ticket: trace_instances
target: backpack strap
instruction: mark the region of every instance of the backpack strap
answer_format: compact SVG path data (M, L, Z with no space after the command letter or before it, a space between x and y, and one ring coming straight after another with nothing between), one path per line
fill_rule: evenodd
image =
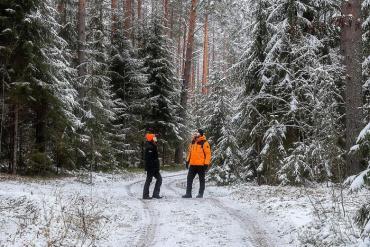
M205 158L206 158L206 154L204 150L204 144L206 141L207 140L203 140L199 142L199 146L200 144L203 151L204 157Z

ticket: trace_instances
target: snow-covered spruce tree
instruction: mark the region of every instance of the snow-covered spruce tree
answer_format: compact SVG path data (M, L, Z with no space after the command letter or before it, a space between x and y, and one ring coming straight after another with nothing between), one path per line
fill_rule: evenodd
M261 145L265 129L263 126L268 125L263 115L264 107L263 102L259 103L259 93L263 84L260 72L264 60L266 56L265 51L268 42L271 36L267 26L268 11L272 4L268 1L253 1L252 12L255 19L253 23L252 39L245 54L241 59L241 61L234 71L232 76L243 84L243 89L238 97L240 102L235 119L238 135L238 143L245 158L243 164L244 170L255 170L258 165L254 161L259 159L255 154L261 152ZM257 176L256 171L252 175Z
M201 112L199 117L204 126L198 126L205 128L207 135L208 141L214 145L218 145L219 140L222 136L222 128L224 125L228 116L230 116L232 109L227 108L231 106L229 101L225 102L225 94L227 90L225 84L225 80L221 80L220 76L217 72L211 76L209 83L209 93L205 95L199 95L200 107L198 108Z
M341 81L341 68L336 48L338 36L334 27L323 16L328 16L335 11L332 2L317 3L313 1L288 1L282 0L270 5L266 2L265 15L256 13L257 20L261 19L266 24L256 25L255 36L245 61L247 66L245 75L246 87L243 103L239 115L244 122L240 125L244 133L240 142L247 140L247 146L249 150L254 149L265 157L274 157L266 152L267 138L278 125L285 129L285 137L280 147L284 149L278 163L275 159L269 166L261 160L264 165L260 166L262 175L266 175L267 167L272 167L280 174L274 172L267 175L266 180L272 182L278 182L278 177L285 182L302 182L305 178L316 179L331 176L333 163L335 165L341 151L337 144L340 134L337 121L340 98L340 92L338 86ZM267 30L269 35L261 35L267 39L258 38L259 30ZM300 154L307 158L304 162L299 158ZM319 153L323 159L317 159ZM274 167L280 163L281 167ZM302 154L303 149L306 153Z
M113 39L109 71L110 75L112 88L114 95L115 120L112 122L119 131L119 137L114 146L119 153L117 158L121 164L126 166L135 164L139 161L142 139L137 136L143 136L142 130L145 128L143 124L143 117L148 109L146 99L149 89L147 83L147 77L144 73L143 68L143 62L134 51L129 41L123 37L122 33L118 32Z
M342 67L339 56L338 41L338 31L332 25L330 20L326 20L322 16L332 16L335 11L335 2L318 3L314 1L308 3L307 9L296 16L296 26L300 31L295 32L299 36L291 37L293 43L291 47L292 60L288 70L292 88L290 99L290 109L287 115L288 135L290 130L293 134L294 139L288 141L288 155L284 161L284 165L279 172L279 180L284 183L302 183L306 180L319 181L336 178L343 175L341 171L343 163L341 156L344 152L338 144L342 134L342 128L340 120L341 90Z
M76 82L75 80L76 72L71 61L72 55L70 41L62 36L60 32L64 27L58 21L58 10L52 7L54 2L53 0L44 1L45 7L43 10L43 16L49 16L49 18L43 18L45 22L49 24L52 35L50 38L54 45L48 48L45 53L49 60L49 64L52 64L54 67L51 73L53 77L58 79L59 81L58 85L54 87L55 94L60 101L63 107L63 115L55 115L60 117L53 126L56 132L51 132L49 147L53 150L54 154L53 158L58 170L63 168L70 169L74 168L76 163L75 156L76 133L76 129L79 128L81 123L79 117L76 113L81 107L78 102L77 98L78 94L76 90Z
M364 101L364 107L363 105L364 112L365 122L368 122L370 114L370 50L369 46L365 45L364 44L363 49L364 59L362 67L363 71L364 83L363 87ZM363 30L363 43L366 44L370 41L370 2L369 0L365 0L362 2L363 18L362 28Z
M113 98L110 89L110 79L107 73L108 69L108 48L107 31L104 25L105 16L109 14L107 2L102 0L94 0L89 2L87 10L88 14L86 37L87 42L84 52L86 55L86 62L83 66L87 69L85 75L80 76L79 90L81 95L80 102L83 108L82 115L82 122L83 126L80 130L81 144L79 147L80 152L78 167L88 167L92 165L93 169L102 169L116 166L115 157L115 149L112 148L112 142L115 134L115 130L110 122L115 118L114 111Z
M235 129L231 118L234 110L230 89L231 85L225 80L221 80L216 73L210 80L208 97L204 96L208 99L207 102L208 110L205 118L207 125L206 132L213 148L212 166L208 176L208 179L216 182L217 184L222 185L230 184L240 178L241 170L241 156L237 141Z
M283 160L286 155L286 151L283 143L286 139L286 127L277 120L272 120L269 126L264 135L262 142L263 147L260 153L261 162L258 167L257 170L258 173L263 174L263 182L270 184L276 184L277 182L276 174L283 165Z
M150 89L147 100L149 108L149 110L144 117L144 120L146 127L150 127L162 135L161 139L166 141L170 147L175 147L175 146L181 138L180 132L179 130L181 122L178 115L180 106L179 103L180 85L175 73L174 60L170 52L171 51L169 39L164 34L164 29L161 18L157 17L154 17L150 27L150 32L141 52L144 56L144 65L148 79L147 83Z
M352 147L351 152L360 152L365 159L368 164L368 166L365 170L358 174L353 176L349 177L345 183L350 184L351 191L356 191L366 187L366 189L370 189L370 127L370 123L368 123L360 133L357 139L356 145ZM355 217L355 221L361 230L361 236L364 241L370 241L370 200L363 203L364 204L360 206Z
M69 128L73 126L72 122L75 118L73 112L75 92L68 79L70 71L69 64L64 60L62 52L65 43L57 34L59 26L54 18L56 13L50 1L34 1L21 2L7 1L1 3L1 13L2 17L1 28L1 57L4 62L2 73L3 83L7 84L7 96L6 101L9 117L13 122L7 132L12 135L9 153L12 157L12 170L30 173L45 173L51 171L56 163L60 163L60 152L68 153L68 149L58 150L58 144L55 140L63 139Z

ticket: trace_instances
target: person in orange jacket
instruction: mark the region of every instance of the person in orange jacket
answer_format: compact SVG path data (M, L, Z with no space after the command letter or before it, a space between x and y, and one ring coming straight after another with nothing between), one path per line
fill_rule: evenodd
M182 198L192 198L192 186L194 178L198 174L200 184L199 191L197 198L203 198L205 187L205 175L207 170L210 165L211 157L211 150L210 145L206 138L202 129L198 129L194 135L191 143L189 147L186 162L186 168L189 169L187 177L187 183L186 194Z

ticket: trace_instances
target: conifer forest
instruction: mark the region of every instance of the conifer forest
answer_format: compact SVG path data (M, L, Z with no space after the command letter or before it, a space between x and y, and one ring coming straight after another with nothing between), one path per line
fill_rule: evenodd
M370 246L370 0L0 0L0 202L0 223L0 246L274 246ZM206 176L206 190L204 206L217 208L217 218L229 214L230 230L224 240L216 228L192 241L175 231L176 225L166 225L171 218L185 224L186 220L170 214L176 207L182 208L176 191L185 192L187 152L194 132L202 129L212 151L212 158ZM56 216L43 223L41 209L33 215L34 227L13 228L6 222L24 209L28 217L32 199L23 194L22 183L36 183L45 194L52 193L33 179L51 183L67 183L66 191L74 189L68 179L81 176L88 173L90 188L96 188L97 198L115 194L114 186L127 187L127 197L112 199L112 204L106 199L89 204L75 194L62 209L68 208L72 218L67 225L51 224ZM145 137L148 132L156 133L159 163L164 170L162 192L173 208L163 203L163 211L156 213L161 202L142 203L133 197L141 197L143 183L136 182L144 172L146 142ZM112 206L121 199L139 215L147 215L150 219L135 241L130 236L137 234L133 228L121 230L117 218L102 212L99 205ZM205 217L208 210L190 213L203 216L205 225L221 225L228 220ZM73 225L80 212L90 213L88 227L79 228ZM280 219L296 216L286 208L295 208L298 219L290 228L279 225ZM107 225L117 221L116 232L110 236L102 230L103 219ZM42 224L50 226L47 236L31 233ZM248 241L237 236L244 227L249 234ZM249 204L248 209L232 204L231 200ZM305 194L302 198L289 199L289 204L281 204L283 199ZM110 193L100 188L108 183L111 187ZM56 196L58 203L67 203L62 197ZM58 235L63 226L67 226L64 235ZM134 227L137 220L125 219ZM121 210L116 215L131 215ZM310 206L310 216L303 216ZM2 229L16 229L2 234ZM22 238L19 228L27 233ZM193 210L194 203L185 206ZM142 213L133 209L143 207Z

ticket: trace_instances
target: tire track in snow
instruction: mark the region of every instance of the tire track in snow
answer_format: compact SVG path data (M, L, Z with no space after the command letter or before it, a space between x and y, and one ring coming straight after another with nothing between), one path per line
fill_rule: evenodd
M136 239L132 246L136 246L141 247L151 246L154 240L155 235L157 226L156 218L157 218L154 211L149 207L149 203L148 202L138 198L138 195L133 192L133 187L145 181L146 180L140 180L127 185L127 192L130 197L135 199L141 202L142 208L142 214L141 212L142 222L145 224L140 230L139 236Z
M273 246L270 242L266 237L267 233L260 227L256 219L252 217L226 205L218 199L214 198L206 198L206 200L210 201L216 206L224 210L225 211L232 217L248 232L249 232L251 237L252 237L251 241L254 242L255 245L259 247L268 247Z
M137 200L141 202L142 208L142 221L145 222L145 226L141 228L139 235L133 245L133 246L142 247L152 246L155 238L158 225L157 219L158 215L152 207L150 207L150 201L140 199L137 194L133 193L133 187L141 183L145 182L145 179L141 179L141 180L133 182L127 185L126 188L128 196ZM168 178L180 176L184 174L176 174L174 175L170 175L162 178Z
M238 210L228 206L217 198L206 198L202 199L209 202L229 215L236 221L237 221L240 225L248 234L248 236L252 238L250 240L254 243L256 247L270 247L274 246L269 239L266 238L267 232L260 227L256 218L246 213L242 213ZM178 182L183 181L187 177L179 179L175 179L166 184L166 187L180 196L179 189L185 190L185 188L178 186Z

